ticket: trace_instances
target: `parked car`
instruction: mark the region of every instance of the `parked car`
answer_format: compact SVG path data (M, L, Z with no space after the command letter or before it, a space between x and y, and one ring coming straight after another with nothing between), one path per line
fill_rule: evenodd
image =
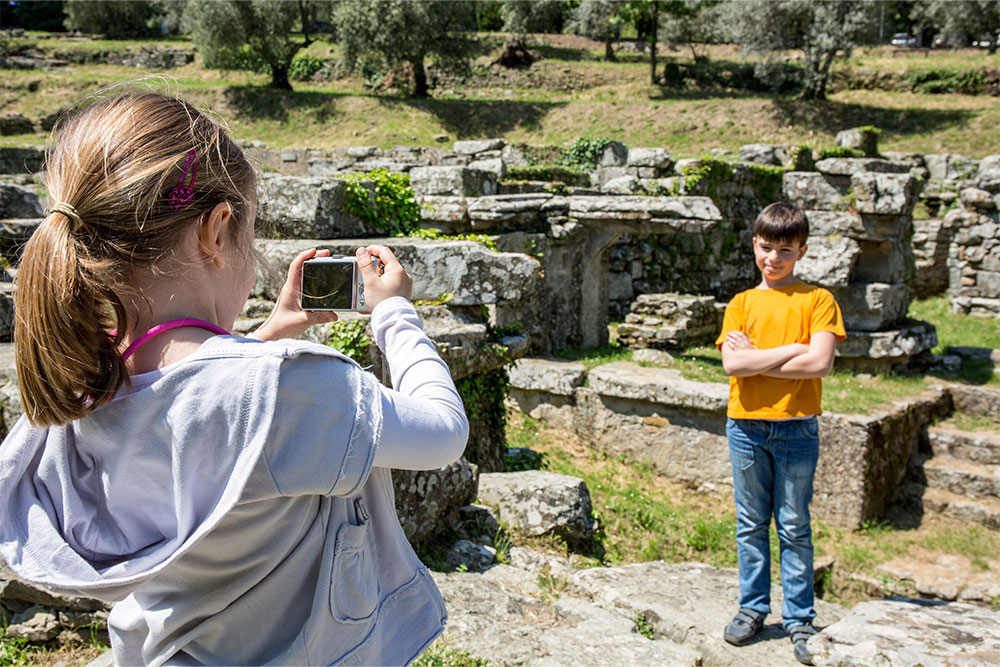
M982 48L990 48L991 44L991 41L989 37L985 37L978 40L973 41L972 46Z
M948 48L949 46L946 37L938 37L933 40L933 48Z
M908 33L900 32L893 35L890 41L891 45L896 47L909 46L913 45L915 41Z

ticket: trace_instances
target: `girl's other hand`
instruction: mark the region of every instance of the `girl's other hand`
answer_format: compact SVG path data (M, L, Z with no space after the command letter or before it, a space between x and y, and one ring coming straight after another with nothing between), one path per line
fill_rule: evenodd
M338 315L331 311L303 311L300 304L301 279L302 265L306 260L330 255L330 251L312 248L302 252L290 263L286 281L280 292L274 308L263 324L250 336L264 341L298 337L312 325L337 321Z
M412 294L412 278L403 268L390 249L381 245L372 245L357 249L356 255L364 282L365 300L367 306L371 311L380 303L386 299L397 296L401 296L409 301ZM372 259L378 259L382 266L377 269Z

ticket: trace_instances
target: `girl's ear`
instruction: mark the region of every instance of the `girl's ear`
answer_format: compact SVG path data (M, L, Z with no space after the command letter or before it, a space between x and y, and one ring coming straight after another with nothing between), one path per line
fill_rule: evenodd
M228 227L233 218L232 208L228 202L224 202L217 205L199 218L198 227L198 240L200 248L207 258L218 268L225 268L225 260L222 250L225 239L230 238Z

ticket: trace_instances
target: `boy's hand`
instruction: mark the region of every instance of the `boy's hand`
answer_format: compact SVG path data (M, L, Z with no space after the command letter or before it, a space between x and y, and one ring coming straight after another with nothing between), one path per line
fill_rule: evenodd
M286 281L280 292L274 308L263 324L250 336L264 341L298 337L312 325L337 321L338 315L331 311L303 311L300 305L301 275L303 263L307 260L330 255L330 251L312 248L299 254L290 264Z
M756 347L745 333L740 331L731 331L727 333L727 338L724 344L734 351L745 350L756 350Z

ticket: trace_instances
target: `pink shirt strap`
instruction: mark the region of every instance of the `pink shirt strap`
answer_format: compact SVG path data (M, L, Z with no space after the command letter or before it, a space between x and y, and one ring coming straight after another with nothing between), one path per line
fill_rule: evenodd
M215 324L207 321L195 318L183 318L173 320L153 326L129 345L122 355L122 361L126 360L142 345L154 337L169 330L182 327L195 327L207 330L219 335L229 335L230 332Z

